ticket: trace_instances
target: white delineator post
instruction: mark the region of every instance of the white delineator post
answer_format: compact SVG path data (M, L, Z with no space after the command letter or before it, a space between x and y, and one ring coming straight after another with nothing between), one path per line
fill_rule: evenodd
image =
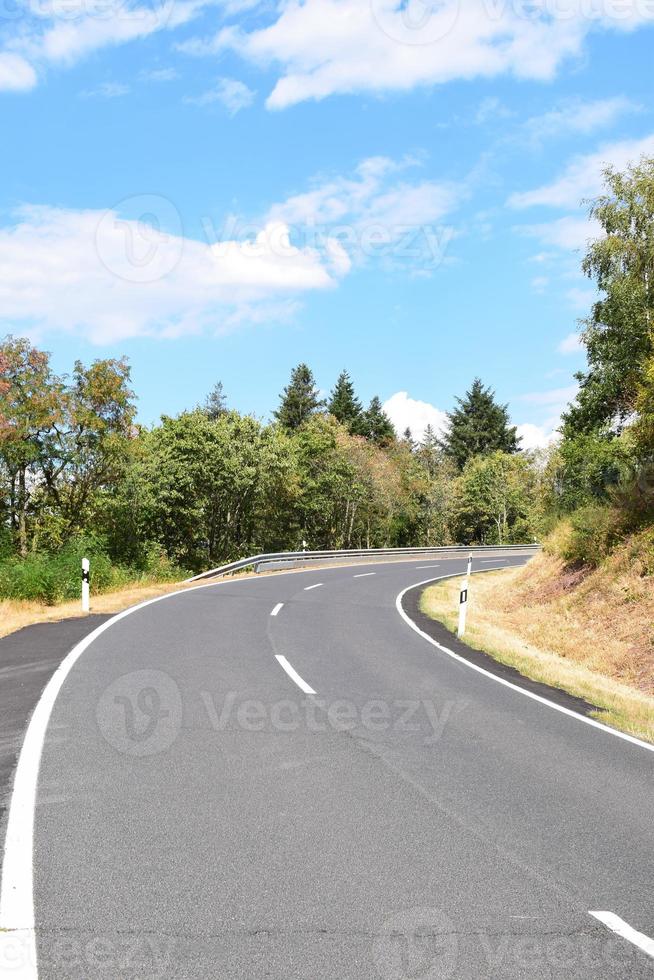
M89 559L83 557L82 562L82 608L83 612L89 612L90 604L90 566Z
M467 580L470 576L472 572L472 565L473 557L472 553L469 553L467 565L466 579L467 577Z
M459 614L457 635L460 639L464 635L465 629L468 592L468 578L466 577L463 581L460 589L459 608Z

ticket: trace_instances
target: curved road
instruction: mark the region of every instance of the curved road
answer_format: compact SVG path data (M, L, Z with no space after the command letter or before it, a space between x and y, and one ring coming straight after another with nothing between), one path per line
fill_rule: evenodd
M72 669L53 706L41 762L34 834L34 907L40 978L62 980L146 978L292 978L341 980L415 978L627 978L652 976L654 959L589 912L608 909L642 937L654 936L652 831L654 810L651 752L512 690L442 652L410 628L396 611L396 595L410 584L464 570L462 560L421 561L322 569L217 583L153 603L116 622L88 647Z

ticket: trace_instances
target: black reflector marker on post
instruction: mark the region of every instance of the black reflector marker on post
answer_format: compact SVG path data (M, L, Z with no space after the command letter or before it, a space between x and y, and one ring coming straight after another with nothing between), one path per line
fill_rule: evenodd
M90 607L89 597L90 589L90 566L89 559L83 557L82 562L82 608L83 612L88 612Z

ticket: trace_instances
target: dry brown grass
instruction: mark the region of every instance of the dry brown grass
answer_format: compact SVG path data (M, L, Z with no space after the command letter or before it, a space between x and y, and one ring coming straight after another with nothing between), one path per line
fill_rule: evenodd
M55 622L70 618L83 616L80 600L63 603L54 606L30 601L0 600L0 638L29 625L46 622ZM148 584L139 583L116 591L92 596L91 601L91 613L116 613L145 600L186 587L183 583L168 583L156 582Z
M473 577L470 587L466 642L519 669L525 675L588 700L600 708L595 717L611 725L654 742L654 582L650 576L643 576L637 560L618 552L597 571L570 570L552 556L539 555L525 567ZM425 591L422 609L454 631L456 625L459 580L448 580Z

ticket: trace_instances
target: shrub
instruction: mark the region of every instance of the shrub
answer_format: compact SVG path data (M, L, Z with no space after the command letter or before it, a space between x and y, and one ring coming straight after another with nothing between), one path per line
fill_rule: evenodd
M185 574L177 568L157 549L151 549L147 556L146 568L137 570L124 565L112 564L101 539L86 536L73 539L56 553L43 552L31 554L25 559L13 558L0 562L0 597L21 600L40 601L50 605L63 601L78 598L81 590L81 561L83 557L89 558L91 565L91 590L96 593L118 588L136 580L171 580Z
M611 551L624 534L623 517L616 508L595 504L589 504L578 509L566 520L561 522L547 540L546 549L549 553L559 555L566 563L581 563L596 567Z

